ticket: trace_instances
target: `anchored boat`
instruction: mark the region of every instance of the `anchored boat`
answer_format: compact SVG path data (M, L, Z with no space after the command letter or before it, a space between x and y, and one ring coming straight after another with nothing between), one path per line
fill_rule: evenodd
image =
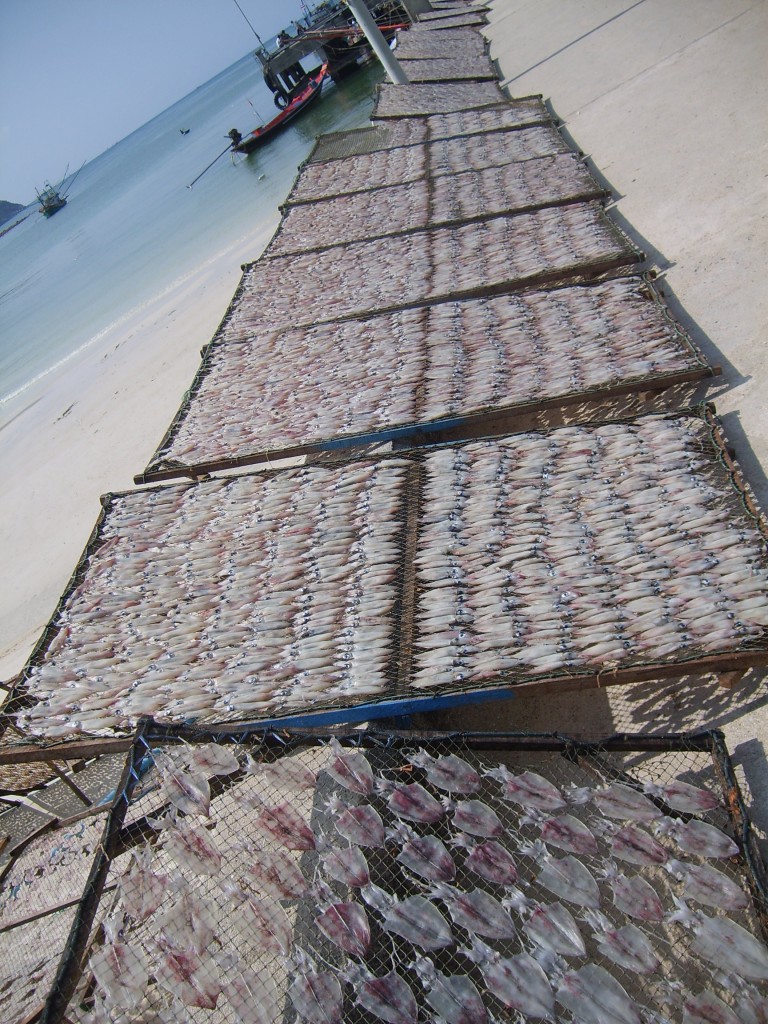
M346 76L371 55L370 45L349 11L337 0L325 0L312 9L305 5L305 16L292 24L293 34L287 30L282 30L270 46L264 44L238 3L233 0L260 43L254 55L260 63L265 83L272 93L274 102L280 111L277 116L244 136L236 128L229 131L232 152L249 154L287 124L320 96L323 84L329 78L336 81ZM388 41L394 39L398 30L410 26L408 13L398 0L366 0L368 8ZM310 71L302 62L315 64Z
M51 216L67 204L68 195L81 170L85 165L85 161L69 182L65 193L62 189L63 185L67 178L69 170L69 164L64 175L58 186L54 187L49 182L45 182L45 188L41 191L36 189L37 198L40 203L39 211L47 218Z
M46 217L50 217L67 204L67 200L66 196L61 195L58 190L46 182L45 188L41 191L37 191L37 197L40 203L39 212Z
M293 90L293 95L289 96L287 104L272 120L255 129L247 135L238 139L239 133L233 129L230 134L233 140L232 150L247 154L255 150L267 139L300 113L320 96L323 84L328 76L328 68L327 63L306 74Z
M327 66L327 75L336 82L354 71L359 64L370 58L372 52L368 41L349 10L337 0L325 0L313 9L307 8L307 15L292 24L293 34L285 29L276 38L276 48L271 50L261 42L254 55L262 66L264 81L273 94L275 104L281 108L287 106L294 94L297 77L302 75L301 61L311 56L321 59ZM410 19L406 10L398 0L366 0L367 7L388 42L394 38L398 30L409 27Z

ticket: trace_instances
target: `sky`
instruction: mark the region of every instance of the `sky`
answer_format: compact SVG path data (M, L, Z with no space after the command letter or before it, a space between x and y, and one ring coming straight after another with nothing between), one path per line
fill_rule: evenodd
M257 41L234 0L0 0L0 200L29 205L46 180L57 185L69 164L70 174L254 49ZM265 41L302 13L300 0L237 0L249 22Z

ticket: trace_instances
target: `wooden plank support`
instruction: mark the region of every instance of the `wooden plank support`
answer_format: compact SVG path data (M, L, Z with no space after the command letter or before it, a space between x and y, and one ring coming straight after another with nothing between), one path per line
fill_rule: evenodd
M39 1019L44 1009L44 1004L40 1003L35 1009L22 1018L18 1019L17 1024L35 1024Z
M105 754L126 752L130 748L133 741L132 736L122 738L96 738L88 740L81 740L47 746L30 744L0 748L0 766L38 762L50 763L53 756L59 761L94 757Z
M112 860L116 852L116 842L124 821L135 785L139 778L139 764L146 751L143 735L145 724L143 719L130 743L130 751L106 822L97 854L92 864L59 967L40 1018L43 1024L59 1024L63 1020L82 973L87 945L105 886Z
M735 456L727 444L720 425L713 405L710 403L705 406L705 419L709 426L714 440L721 451L723 463L729 474L733 483L740 493L745 507L755 520L758 527L768 542L768 525L762 511L756 504L735 460Z
M731 671L718 674L718 683L720 687L730 690L735 688L745 675L744 671Z
M65 784L86 807L91 807L93 802L77 785L73 780L52 761L45 762L64 785Z
M18 918L12 920L6 924L0 926L0 934L6 933L24 925L31 923L59 912L71 908L79 903L82 897L78 896L72 899L55 904L43 910ZM114 883L105 887L104 893L114 891L118 885Z

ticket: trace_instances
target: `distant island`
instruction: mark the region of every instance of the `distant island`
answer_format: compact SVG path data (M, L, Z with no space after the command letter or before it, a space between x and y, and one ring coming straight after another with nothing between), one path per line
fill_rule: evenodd
M24 206L11 202L0 200L0 225L1 225L25 209Z
M18 204L0 200L0 237L8 233L15 227L24 221L29 214L16 220L11 223L7 223L17 214L26 208ZM3 223L8 225L2 228Z

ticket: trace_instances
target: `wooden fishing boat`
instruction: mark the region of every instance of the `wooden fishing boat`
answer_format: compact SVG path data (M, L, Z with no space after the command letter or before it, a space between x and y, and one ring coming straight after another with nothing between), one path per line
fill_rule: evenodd
M295 117L320 96L323 84L328 76L328 67L327 62L308 74L305 83L299 87L285 108L280 111L275 118L252 131L239 142L231 146L234 151L247 154L252 152L270 137Z
M56 188L46 182L46 187L36 194L40 203L39 212L48 218L66 205L67 201L66 196L61 195Z
M282 108L293 93L295 73L301 70L302 62L313 58L327 64L329 77L336 83L350 74L372 55L370 44L350 11L338 0L324 0L312 9L305 5L305 14L277 36L273 44L265 45L260 41L254 57L261 63L264 82L273 94L275 104ZM410 25L411 19L401 0L364 0L366 7L389 44L394 38L397 31Z
M36 190L37 198L40 203L39 212L48 218L66 205L69 193L85 163L84 162L69 182L65 191L62 187L67 178L69 169L69 164L60 183L54 187L46 180L44 190Z

